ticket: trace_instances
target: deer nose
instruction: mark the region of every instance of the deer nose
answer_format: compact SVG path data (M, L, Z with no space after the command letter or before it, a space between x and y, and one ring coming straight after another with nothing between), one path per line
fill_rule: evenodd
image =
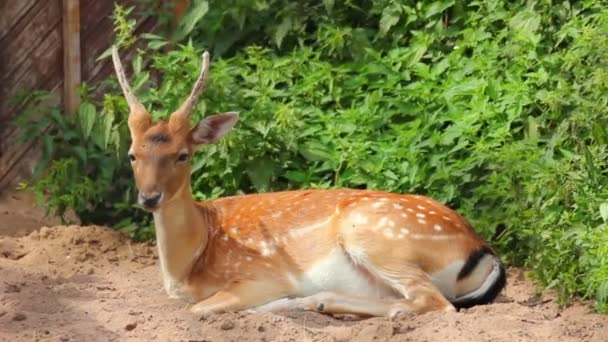
M157 206L162 196L162 192L154 191L156 192L144 193L140 193L140 196L141 204L146 207L151 208Z

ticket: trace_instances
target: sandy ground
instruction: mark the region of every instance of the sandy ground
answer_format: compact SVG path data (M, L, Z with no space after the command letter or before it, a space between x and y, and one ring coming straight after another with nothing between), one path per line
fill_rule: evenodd
M395 319L374 318L358 321L338 319L321 314L296 312L281 314L226 313L201 320L189 313L184 302L170 299L163 293L156 251L153 244L134 243L124 236L105 227L53 226L58 221L42 217L41 210L32 207L29 196L12 194L0 199L0 341L272 341L568 341L608 341L608 317L594 314L589 303L577 303L561 309L551 294L535 297L535 288L522 270L509 270L509 286L495 304L477 307L456 313L432 313Z

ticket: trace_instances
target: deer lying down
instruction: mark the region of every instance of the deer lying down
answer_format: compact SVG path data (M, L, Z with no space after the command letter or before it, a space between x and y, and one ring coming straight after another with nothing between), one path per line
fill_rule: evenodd
M117 76L130 110L128 121L132 142L129 155L138 191L138 201L154 218L164 288L170 297L187 299L193 303L192 312L202 315L227 311L250 310L268 311L293 309L365 316L393 316L400 313L421 313L436 310L448 311L492 302L505 285L505 271L499 258L458 213L427 197L375 191L346 189L290 191L228 197L211 201L195 202L191 193L189 161L198 146L215 143L237 123L237 113L226 113L206 117L194 129L189 126L189 114L207 82L210 55L204 52L201 73L190 95L168 120L153 123L150 115L132 92L127 80L117 50L113 47L113 60Z

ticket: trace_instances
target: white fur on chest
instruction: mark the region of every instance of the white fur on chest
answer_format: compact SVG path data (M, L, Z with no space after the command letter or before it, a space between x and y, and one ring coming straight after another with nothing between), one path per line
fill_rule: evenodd
M158 248L160 265L164 288L167 294L171 298L175 298L184 299L190 301L194 300L193 296L187 291L185 291L186 286L185 282L184 275L177 276L171 272L168 266L169 261L168 260L170 252L167 237L168 232L163 217L155 213L154 215L155 223L157 244ZM171 224L183 224L184 220L183 214L181 215L173 215ZM201 246L192 256L192 260L186 260L190 263L198 258L202 252L203 246Z
M373 281L354 265L346 254L341 250L335 250L314 264L299 277L295 281L295 286L298 296L309 296L322 291L332 291L359 296L376 297L384 297L390 294L382 287L375 286Z

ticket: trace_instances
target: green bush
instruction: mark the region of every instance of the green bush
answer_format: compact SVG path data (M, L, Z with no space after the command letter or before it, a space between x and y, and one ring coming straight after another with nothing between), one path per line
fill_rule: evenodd
M169 41L151 34L134 38L148 40L148 48L142 49L133 61L132 85L156 118L165 117L183 100L197 76L202 48L213 51L210 84L197 107L193 122L210 113L233 110L241 113L240 123L221 143L208 147L193 159L193 191L197 200L235 194L312 187L353 187L428 194L465 214L483 236L491 241L510 264L527 266L544 286L556 288L564 301L577 294L597 299L597 309L608 311L608 182L607 173L608 9L592 1L563 2L485 1L341 1L235 0L209 3L201 0L194 3L172 37L179 43L166 54L159 49ZM112 91L99 103L89 99L76 117L63 120L57 111L48 121L55 129L43 136L46 158L53 161L44 177L31 185L41 193L50 186L48 206L61 213L71 207L91 222L125 227L142 238L150 234L150 223L132 203L133 188L124 153L129 141L125 125L126 105L111 76ZM124 9L116 10L120 44L130 44L130 37ZM38 135L37 126L24 123L32 138ZM97 112L94 122L79 118ZM112 139L98 137L109 130ZM162 75L160 82L151 75Z

